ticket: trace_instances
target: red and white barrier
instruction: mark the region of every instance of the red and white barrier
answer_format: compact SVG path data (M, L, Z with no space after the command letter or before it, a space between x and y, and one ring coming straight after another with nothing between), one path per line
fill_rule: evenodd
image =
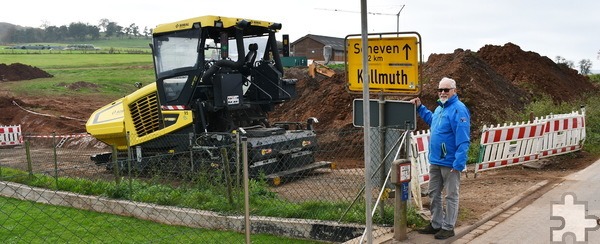
M539 122L520 123L500 126L484 126L482 130L479 155L479 159L475 167L475 172L508 166L521 164L533 161L538 160L539 148L542 139L543 129L543 124Z
M411 175L411 194L419 197L413 197L416 206L419 210L423 210L423 205L421 197L421 186L429 181L429 152L430 130L426 130L428 131L411 132L410 145Z
M572 112L568 114L549 115L541 119L536 118L533 122L513 125L509 125L484 127L482 131L478 163L476 163L475 172L502 167L521 164L538 160L542 158L576 151L581 149L586 136L585 131L585 111L583 108L581 112Z
M417 173L416 174L419 185L429 182L429 149L430 133L430 129L425 131L411 132L410 148L411 152L411 156L410 158L412 167L412 171Z
M11 146L22 145L23 143L23 139L21 131L21 126L19 125L12 125L8 126L0 126L0 146Z
M586 135L585 128L585 109L580 112L573 112L569 114L549 115L539 120L544 124L544 137L540 152L540 158L563 154L579 150L583 147L583 143L585 140Z

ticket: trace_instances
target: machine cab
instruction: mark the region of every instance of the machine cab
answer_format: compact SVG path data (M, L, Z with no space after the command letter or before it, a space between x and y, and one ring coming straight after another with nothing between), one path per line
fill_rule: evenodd
M152 44L158 95L162 110L188 110L199 102L209 111L217 111L223 109L244 109L253 104L262 104L267 109L274 104L290 99L294 96L284 87L286 82L282 79L283 71L275 38L275 32L281 28L281 24L262 21L214 16L205 16L157 26L154 31Z

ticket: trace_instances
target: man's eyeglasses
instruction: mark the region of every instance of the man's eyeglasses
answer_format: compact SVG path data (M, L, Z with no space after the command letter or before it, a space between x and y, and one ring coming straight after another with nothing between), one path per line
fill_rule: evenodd
M440 92L445 92L447 93L451 90L455 88L438 88L437 91Z

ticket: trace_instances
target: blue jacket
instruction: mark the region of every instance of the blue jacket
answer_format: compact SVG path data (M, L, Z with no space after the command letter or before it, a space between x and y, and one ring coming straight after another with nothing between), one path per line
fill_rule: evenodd
M468 156L468 151L470 143L470 113L467 107L458 98L456 94L443 104L438 100L438 106L433 113L422 104L417 110L420 116L430 127L429 160L431 164L452 168L458 171L462 171L465 169Z

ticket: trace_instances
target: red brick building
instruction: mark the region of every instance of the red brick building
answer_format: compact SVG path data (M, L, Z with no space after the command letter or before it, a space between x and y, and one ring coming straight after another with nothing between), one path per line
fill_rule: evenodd
M294 56L298 57L303 56L307 58L316 61L326 62L324 52L326 45L330 51L329 61L334 63L339 62L345 62L345 52L344 47L345 43L345 39L341 38L324 36L309 34L303 37L302 37L295 41L290 44L290 56Z

